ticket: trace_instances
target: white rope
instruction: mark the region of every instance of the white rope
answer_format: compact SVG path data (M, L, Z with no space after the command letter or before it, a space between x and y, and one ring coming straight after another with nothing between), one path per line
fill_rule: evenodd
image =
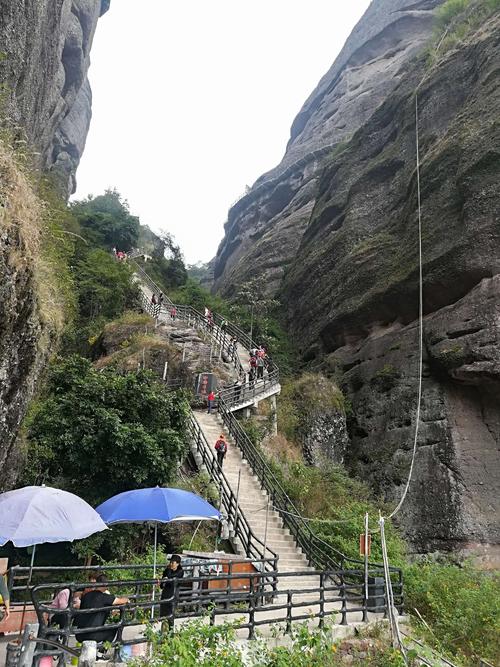
M380 523L380 528L384 574L386 594L386 603L393 643L396 643L401 653L406 664L408 664L406 653L402 638L400 633L398 621L398 614L394 604L394 597L390 572L385 535L385 519L380 515L379 525Z
M415 426L412 457L407 481L401 498L397 506L387 518L390 519L399 511L403 504L407 495L412 478L417 448L420 420L422 393L423 359L423 278L422 255L422 229L421 206L420 171L419 146L419 126L418 103L418 95L415 91L415 124L416 146L416 167L417 189L418 225L418 249L419 271L419 351L418 374L418 384L417 405L415 421Z

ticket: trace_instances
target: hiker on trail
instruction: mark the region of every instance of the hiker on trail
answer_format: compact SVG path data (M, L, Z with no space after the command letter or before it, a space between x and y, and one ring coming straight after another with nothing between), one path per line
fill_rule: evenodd
M117 255L117 250L115 246L112 249L113 253L116 258Z
M220 434L219 439L216 441L215 446L217 461L220 467L222 468L224 458L227 452L227 443L224 434Z
M176 308L175 306L172 306L170 310L170 316L172 321L175 321L177 313Z
M162 591L161 596L161 600L169 600L166 602L161 602L160 607L160 617L167 617L167 622L170 630L174 629L174 619L173 615L174 609L175 579L180 579L184 577L184 571L181 564L181 558L178 554L173 554L170 559L168 566L164 570L160 584Z
M157 299L156 295L153 292L151 299L151 304L153 305L157 305L158 302Z
M238 403L240 399L242 386L242 382L240 377L238 377L235 381L233 387L234 397L235 403Z
M208 328L213 331L213 327L214 325L212 312L209 309L207 319Z
M215 401L215 394L212 390L208 395L207 398L207 413L210 414Z
M263 379L264 373L264 368L265 364L263 356L258 356L256 360L257 379Z
M250 367L248 374L248 380L249 388L253 390L254 385L256 372L256 368L252 367Z
M158 302L160 306L163 305L164 297L164 296L162 292L160 292L158 300Z

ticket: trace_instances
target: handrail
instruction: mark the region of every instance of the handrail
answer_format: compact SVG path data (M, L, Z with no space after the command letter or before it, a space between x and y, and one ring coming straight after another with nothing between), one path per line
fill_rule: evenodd
M262 560L271 565L271 571L276 571L279 558L278 554L255 535L242 511L227 479L223 471L217 462L211 447L208 443L204 434L192 412L189 427L193 443L201 457L202 461L218 488L220 499L219 508L225 515L236 536L240 541L245 551L246 556L255 560Z
M224 389L219 393L218 408L224 423L243 455L249 462L262 487L268 494L275 509L280 515L296 541L307 556L309 564L323 570L343 568L347 562L358 565L364 561L348 557L317 536L311 529L282 487L269 465L244 431L230 408L242 402L241 397L242 390L247 391L247 382L240 391L239 387ZM211 327L217 331L220 339L220 331L224 334L220 343L223 348L227 340L226 331L236 336L240 343L249 350L257 346L249 336L220 316L215 313ZM261 394L271 385L279 384L279 369L270 359L267 370L268 376L260 381ZM210 325L205 317L189 306L175 306L179 309L185 308L206 328L210 329ZM401 574L400 568L390 567L391 571ZM248 391L256 390L248 382ZM159 289L148 276L148 280Z

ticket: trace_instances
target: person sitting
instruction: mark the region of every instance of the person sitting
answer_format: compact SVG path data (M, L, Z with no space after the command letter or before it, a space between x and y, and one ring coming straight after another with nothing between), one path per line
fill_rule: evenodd
M108 607L127 604L130 600L126 597L117 597L107 591L107 579L105 575L101 574L97 578L98 587L84 594L81 599L80 612L84 610L95 610L84 614L80 613L76 615L75 624L78 629L75 633L77 641L82 642L88 640L93 640L99 643L109 641L113 641L116 634L116 628L94 630L91 628L98 628L105 625L111 611Z

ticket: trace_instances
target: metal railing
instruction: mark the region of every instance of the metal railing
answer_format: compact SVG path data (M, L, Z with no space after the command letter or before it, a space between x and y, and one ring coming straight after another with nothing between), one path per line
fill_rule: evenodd
M265 625L284 624L285 632L290 632L294 622L318 620L319 627L323 627L326 617L332 617L334 622L345 625L351 620L368 620L368 613L386 614L387 609L384 591L375 583L383 571L371 567L368 597L356 583L347 583L347 577L356 574L363 577L365 571L341 570L286 572L274 572L279 588L272 587L266 573L255 570L243 572L236 569L238 561L234 561L225 573L190 576L172 580L171 596L152 600L152 590L158 583L157 579L142 576L129 580L115 580L107 582L106 587L117 597L127 596L128 603L109 607L81 610L75 607L73 602L78 594L97 588L99 584L67 582L37 584L30 587L30 594L39 624L39 637L55 639L67 646L72 634L76 634L77 640L92 639L93 633L106 630L114 647L145 643L144 626L153 614L154 622L162 620L187 619L207 615L212 626L217 620L231 620L236 628L247 629L249 639L254 638L256 629ZM109 624L86 628L87 636L82 636L84 628L79 628L79 618L97 612L115 612L116 616ZM56 610L50 607L53 591L69 588L69 604L66 609ZM61 655L64 649L39 645L35 653L36 660L45 655ZM402 608L402 590L395 584L394 589L396 607ZM115 566L114 570L148 567L144 566ZM124 629L136 627L135 634L129 631L125 639ZM58 577L71 568L57 568ZM297 589L297 580L300 576L303 587ZM53 624L56 612L58 625Z
M348 568L351 572L364 563L360 560L349 558L316 535L311 529L282 487L279 481L266 461L239 424L231 409L243 402L242 394L248 391L255 392L254 397L265 393L270 386L279 384L279 371L275 364L269 359L266 377L256 381L253 388L248 382L243 386L234 386L220 391L218 399L218 410L227 429L255 474L268 495L273 507L281 516L285 526L289 529L297 544L306 554L309 564L320 570L343 570ZM235 336L241 344L249 350L257 346L246 333L215 313L211 327L224 332L218 334L222 347L226 343L229 333L229 340ZM190 307L177 306L178 309L187 309L188 319L192 316L201 327L208 328L210 324L205 317ZM390 572L396 577L398 584L402 586L402 569L391 567Z
M189 429L193 445L200 456L202 462L218 490L219 496L219 509L227 519L229 528L239 540L247 557L264 562L267 570L271 573L277 571L279 555L254 534L239 505L239 498L234 494L228 481L213 452L193 414L190 415ZM274 580L274 588L276 583Z

